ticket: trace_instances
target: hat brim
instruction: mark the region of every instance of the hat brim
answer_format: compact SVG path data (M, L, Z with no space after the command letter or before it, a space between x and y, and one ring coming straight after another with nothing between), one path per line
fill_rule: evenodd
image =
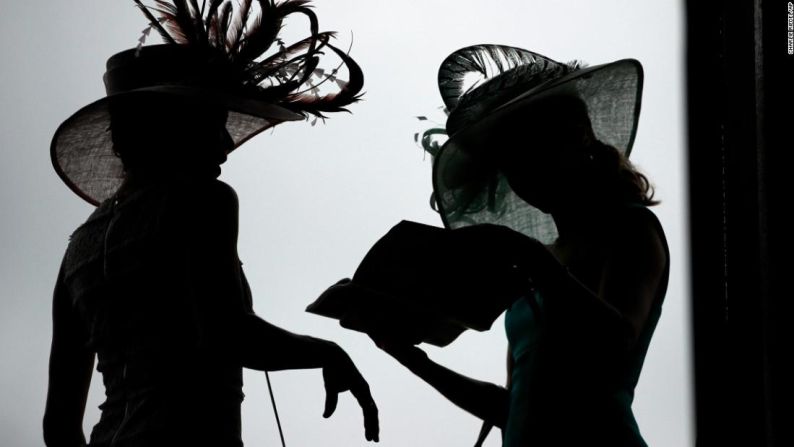
M234 143L234 149L261 132L283 122L303 120L304 116L277 105L234 96L207 89L175 85L164 85L140 88L104 97L80 109L62 123L55 132L50 147L51 160L56 172L71 190L88 202L95 206L113 195L123 181L123 167L120 159L114 154L110 130L110 103L141 95L161 95L191 100L205 104L213 104L225 108L229 113L226 125L227 131Z
M329 288L314 302L306 308L307 312L339 320L341 326L347 329L392 339L399 339L412 344L426 343L441 347L448 345L469 328L465 325L427 312L411 312L405 308L406 299L360 284L354 280L345 278Z
M552 217L526 203L513 192L504 176L488 162L487 154L478 153L470 148L478 147L487 148L487 141L496 124L510 114L531 106L533 102L552 95L574 95L585 101L595 135L599 140L616 148L626 156L630 154L635 139L641 105L643 74L641 63L633 59L624 59L610 63L584 68L528 89L492 109L471 124L455 132L436 154L433 166L433 184L435 200L445 226L453 228L482 223L500 223L547 243L551 242L558 236ZM529 143L523 150L531 150Z

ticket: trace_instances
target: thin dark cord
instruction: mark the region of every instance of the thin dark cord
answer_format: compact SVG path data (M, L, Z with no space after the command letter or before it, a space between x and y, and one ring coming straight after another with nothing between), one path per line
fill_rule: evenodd
M282 447L286 447L283 431L281 425L280 420L275 401L271 383L268 372L265 370L265 374L271 401L273 408L278 428Z

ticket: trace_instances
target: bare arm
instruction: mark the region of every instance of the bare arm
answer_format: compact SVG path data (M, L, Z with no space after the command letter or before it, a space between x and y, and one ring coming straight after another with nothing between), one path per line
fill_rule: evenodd
M598 296L616 309L628 326L628 343L631 347L637 340L645 324L661 283L667 280L665 269L667 258L666 243L647 214L630 216L625 223L623 237L619 238L605 265L598 291Z
M274 325L254 314L246 299L250 294L237 253L238 219L238 207L236 193L227 185L217 182L203 191L200 208L191 210L189 215L194 223L184 227L189 227L188 240L189 283L193 284L198 328L202 345L220 352L230 352L244 367L266 371L323 367L337 358L340 348L331 342L308 336L296 334Z
M62 271L58 278L53 296L53 334L50 357L49 372L49 382L43 426L44 442L49 447L62 446L67 447L84 446L86 442L82 427L83 418L94 364L94 353L87 349L84 333L65 286Z
M197 284L200 326L203 340L210 348L229 353L244 367L266 371L294 369L323 368L326 392L325 417L329 417L335 410L339 393L349 390L358 401L364 413L366 440L378 440L378 412L367 383L345 351L333 342L291 332L274 325L255 315L243 299L250 294L237 254L238 208L236 195L231 188L218 182L206 195L205 210L198 213L193 239L204 243L191 244L191 283Z
M391 345L387 342L377 340L378 346L396 359L407 368L438 391L455 405L477 417L503 429L507 419L509 399L508 391L504 388L494 384L470 378L460 374L434 362L428 358L424 351L412 345L399 344Z

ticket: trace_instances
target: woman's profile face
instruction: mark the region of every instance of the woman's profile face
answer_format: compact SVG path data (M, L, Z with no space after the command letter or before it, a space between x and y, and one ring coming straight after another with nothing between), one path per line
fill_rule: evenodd
M219 165L225 162L228 153L234 146L232 139L226 131L227 112L221 108L187 102L171 98L156 96L143 96L116 105L112 112L111 130L113 134L114 147L121 156L127 170L147 170L152 168L190 171L219 173Z
M544 137L540 138L534 137L528 133L521 132L508 138L502 138L498 140L496 167L505 175L511 188L520 197L528 203L545 212L549 211L557 200L556 193L564 167L560 162L553 139Z
M589 119L582 104L568 99L550 98L539 102L526 110L519 110L506 117L492 132L496 166L504 174L515 193L528 203L545 212L550 212L576 197L576 192L584 186L588 166L585 145L589 135Z

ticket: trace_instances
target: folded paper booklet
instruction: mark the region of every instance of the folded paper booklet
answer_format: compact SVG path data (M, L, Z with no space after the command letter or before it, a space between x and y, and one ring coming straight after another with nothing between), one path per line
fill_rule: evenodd
M497 317L528 290L528 277L521 263L521 248L524 236L505 227L494 225L479 225L451 230L403 220L394 227L369 250L351 279L345 278L329 288L315 301L306 308L308 312L340 320L343 327L383 337L403 339L412 343L424 342L445 347L467 329L482 331L489 329Z

